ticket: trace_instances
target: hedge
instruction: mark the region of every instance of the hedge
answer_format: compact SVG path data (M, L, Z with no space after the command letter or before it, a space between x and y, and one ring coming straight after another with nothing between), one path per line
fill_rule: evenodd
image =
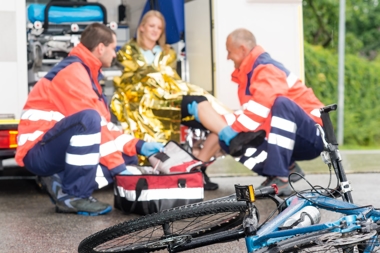
M345 54L345 82L344 105L344 144L350 145L369 146L380 146L380 129L378 126L380 122L380 62L370 61L354 55ZM305 42L304 46L305 58L305 84L313 89L317 97L326 105L338 102L338 56L337 54L318 46L313 46ZM335 126L337 121L337 113L332 113L331 117Z

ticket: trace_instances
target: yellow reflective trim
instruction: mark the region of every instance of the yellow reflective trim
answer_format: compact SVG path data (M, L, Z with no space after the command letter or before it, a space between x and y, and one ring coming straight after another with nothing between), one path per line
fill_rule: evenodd
M0 119L0 125L3 124L18 124L19 122L19 120L11 119Z
M255 202L255 195L253 185L249 185L248 188L249 192L250 202Z

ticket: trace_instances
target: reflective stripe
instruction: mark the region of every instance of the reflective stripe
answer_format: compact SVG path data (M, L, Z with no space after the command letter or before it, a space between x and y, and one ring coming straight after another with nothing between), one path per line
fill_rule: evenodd
M110 131L116 131L121 132L121 128L114 124L115 123L109 122L103 117L101 117L101 126L104 127L102 126L107 126L107 129Z
M289 88L291 88L298 80L298 78L295 74L291 73L290 73L287 78L287 83Z
M190 195L194 199L204 199L204 192L203 187L199 188L174 188L160 189L142 190L140 196L138 200L141 201L160 200L164 195L166 199L188 199ZM126 190L120 186L117 186L118 190L121 197L125 198L130 201L134 201L136 198L136 190Z
M21 146L25 144L28 140L30 141L34 141L44 133L44 132L38 130L30 134L24 134L18 135L18 146Z
M243 107L245 109L263 118L267 118L270 112L270 108L268 108L252 100L250 100L250 101L244 104Z
M223 115L228 125L232 125L235 121L236 119L235 115L231 113L232 114L227 114Z
M101 134L99 133L95 133L97 134L81 135L73 135L70 141L70 145L76 147L82 147L89 146L97 144L100 144L101 138Z
M105 119L102 115L101 120L100 124L101 122L101 126L106 126L108 123L106 119Z
M103 171L100 165L98 165L97 168L95 180L98 185L98 187L99 189L103 187L108 185L108 182L104 175Z
M258 150L255 148L247 148L245 152L244 156L249 157L250 157Z
M254 121L250 118L247 116L243 114L241 115L236 119L243 125L243 126L249 130L253 131L254 130L258 127L259 127L260 124L258 122Z
M244 163L245 166L250 169L253 169L256 164L263 162L267 159L267 152L263 150L258 156L247 159Z
M124 134L123 134L119 136L115 139L115 145L117 149L117 150L122 152L125 144L134 139L134 137L130 135Z
M310 114L314 116L319 117L321 116L321 114L319 110L320 109L315 109L311 111Z
M116 148L116 144L113 140L108 142L107 142L100 145L100 157L104 157L110 154L118 151L117 146Z
M273 127L287 131L287 132L296 133L297 127L297 126L294 122L275 116L273 116L271 122L271 127Z
M51 121L57 121L57 122L64 118L64 115L59 112L53 111L46 111L33 109L29 109L27 110L23 110L21 115L21 119L26 120L36 121L40 120Z
M107 129L110 131L114 131L121 132L121 130L118 126L111 122L108 122L107 125Z
M294 140L291 139L277 134L271 133L270 132L268 139L268 143L276 145L290 150L293 150L294 146Z
M100 158L98 153L93 153L82 155L78 155L74 154L66 153L66 163L72 165L77 166L94 165L98 165L99 161L99 157Z

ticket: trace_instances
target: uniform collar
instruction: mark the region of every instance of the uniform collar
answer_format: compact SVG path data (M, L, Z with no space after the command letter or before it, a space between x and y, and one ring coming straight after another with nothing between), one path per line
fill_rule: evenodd
M239 68L234 70L234 71L232 74L232 80L235 82L240 83L236 80L242 75L247 75L252 69L252 67L254 63L261 54L265 52L263 48L262 47L257 45L251 51L242 62Z
M86 66L90 68L91 72L94 74L98 75L99 70L101 69L102 65L101 61L97 58L81 43L80 43L75 47L73 48L69 55L71 56L72 55L79 57Z

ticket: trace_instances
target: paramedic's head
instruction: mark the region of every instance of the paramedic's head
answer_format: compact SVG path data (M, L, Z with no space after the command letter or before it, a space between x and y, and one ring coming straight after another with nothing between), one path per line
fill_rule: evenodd
M150 10L145 14L141 20L140 24L137 31L137 42L139 46L146 50L148 49L151 50L148 45L155 45L157 44L164 48L166 41L165 24L165 20L162 14L158 11L154 10Z
M86 27L81 36L81 42L88 50L92 52L93 55L101 61L103 67L110 67L113 59L116 57L116 37L115 32L105 25L100 23L94 23Z
M236 69L240 68L240 66L244 59L248 56L250 52L256 45L256 40L254 36L251 32L246 29L242 28L235 30L227 36L226 47L228 53L227 58L228 60L232 60Z

